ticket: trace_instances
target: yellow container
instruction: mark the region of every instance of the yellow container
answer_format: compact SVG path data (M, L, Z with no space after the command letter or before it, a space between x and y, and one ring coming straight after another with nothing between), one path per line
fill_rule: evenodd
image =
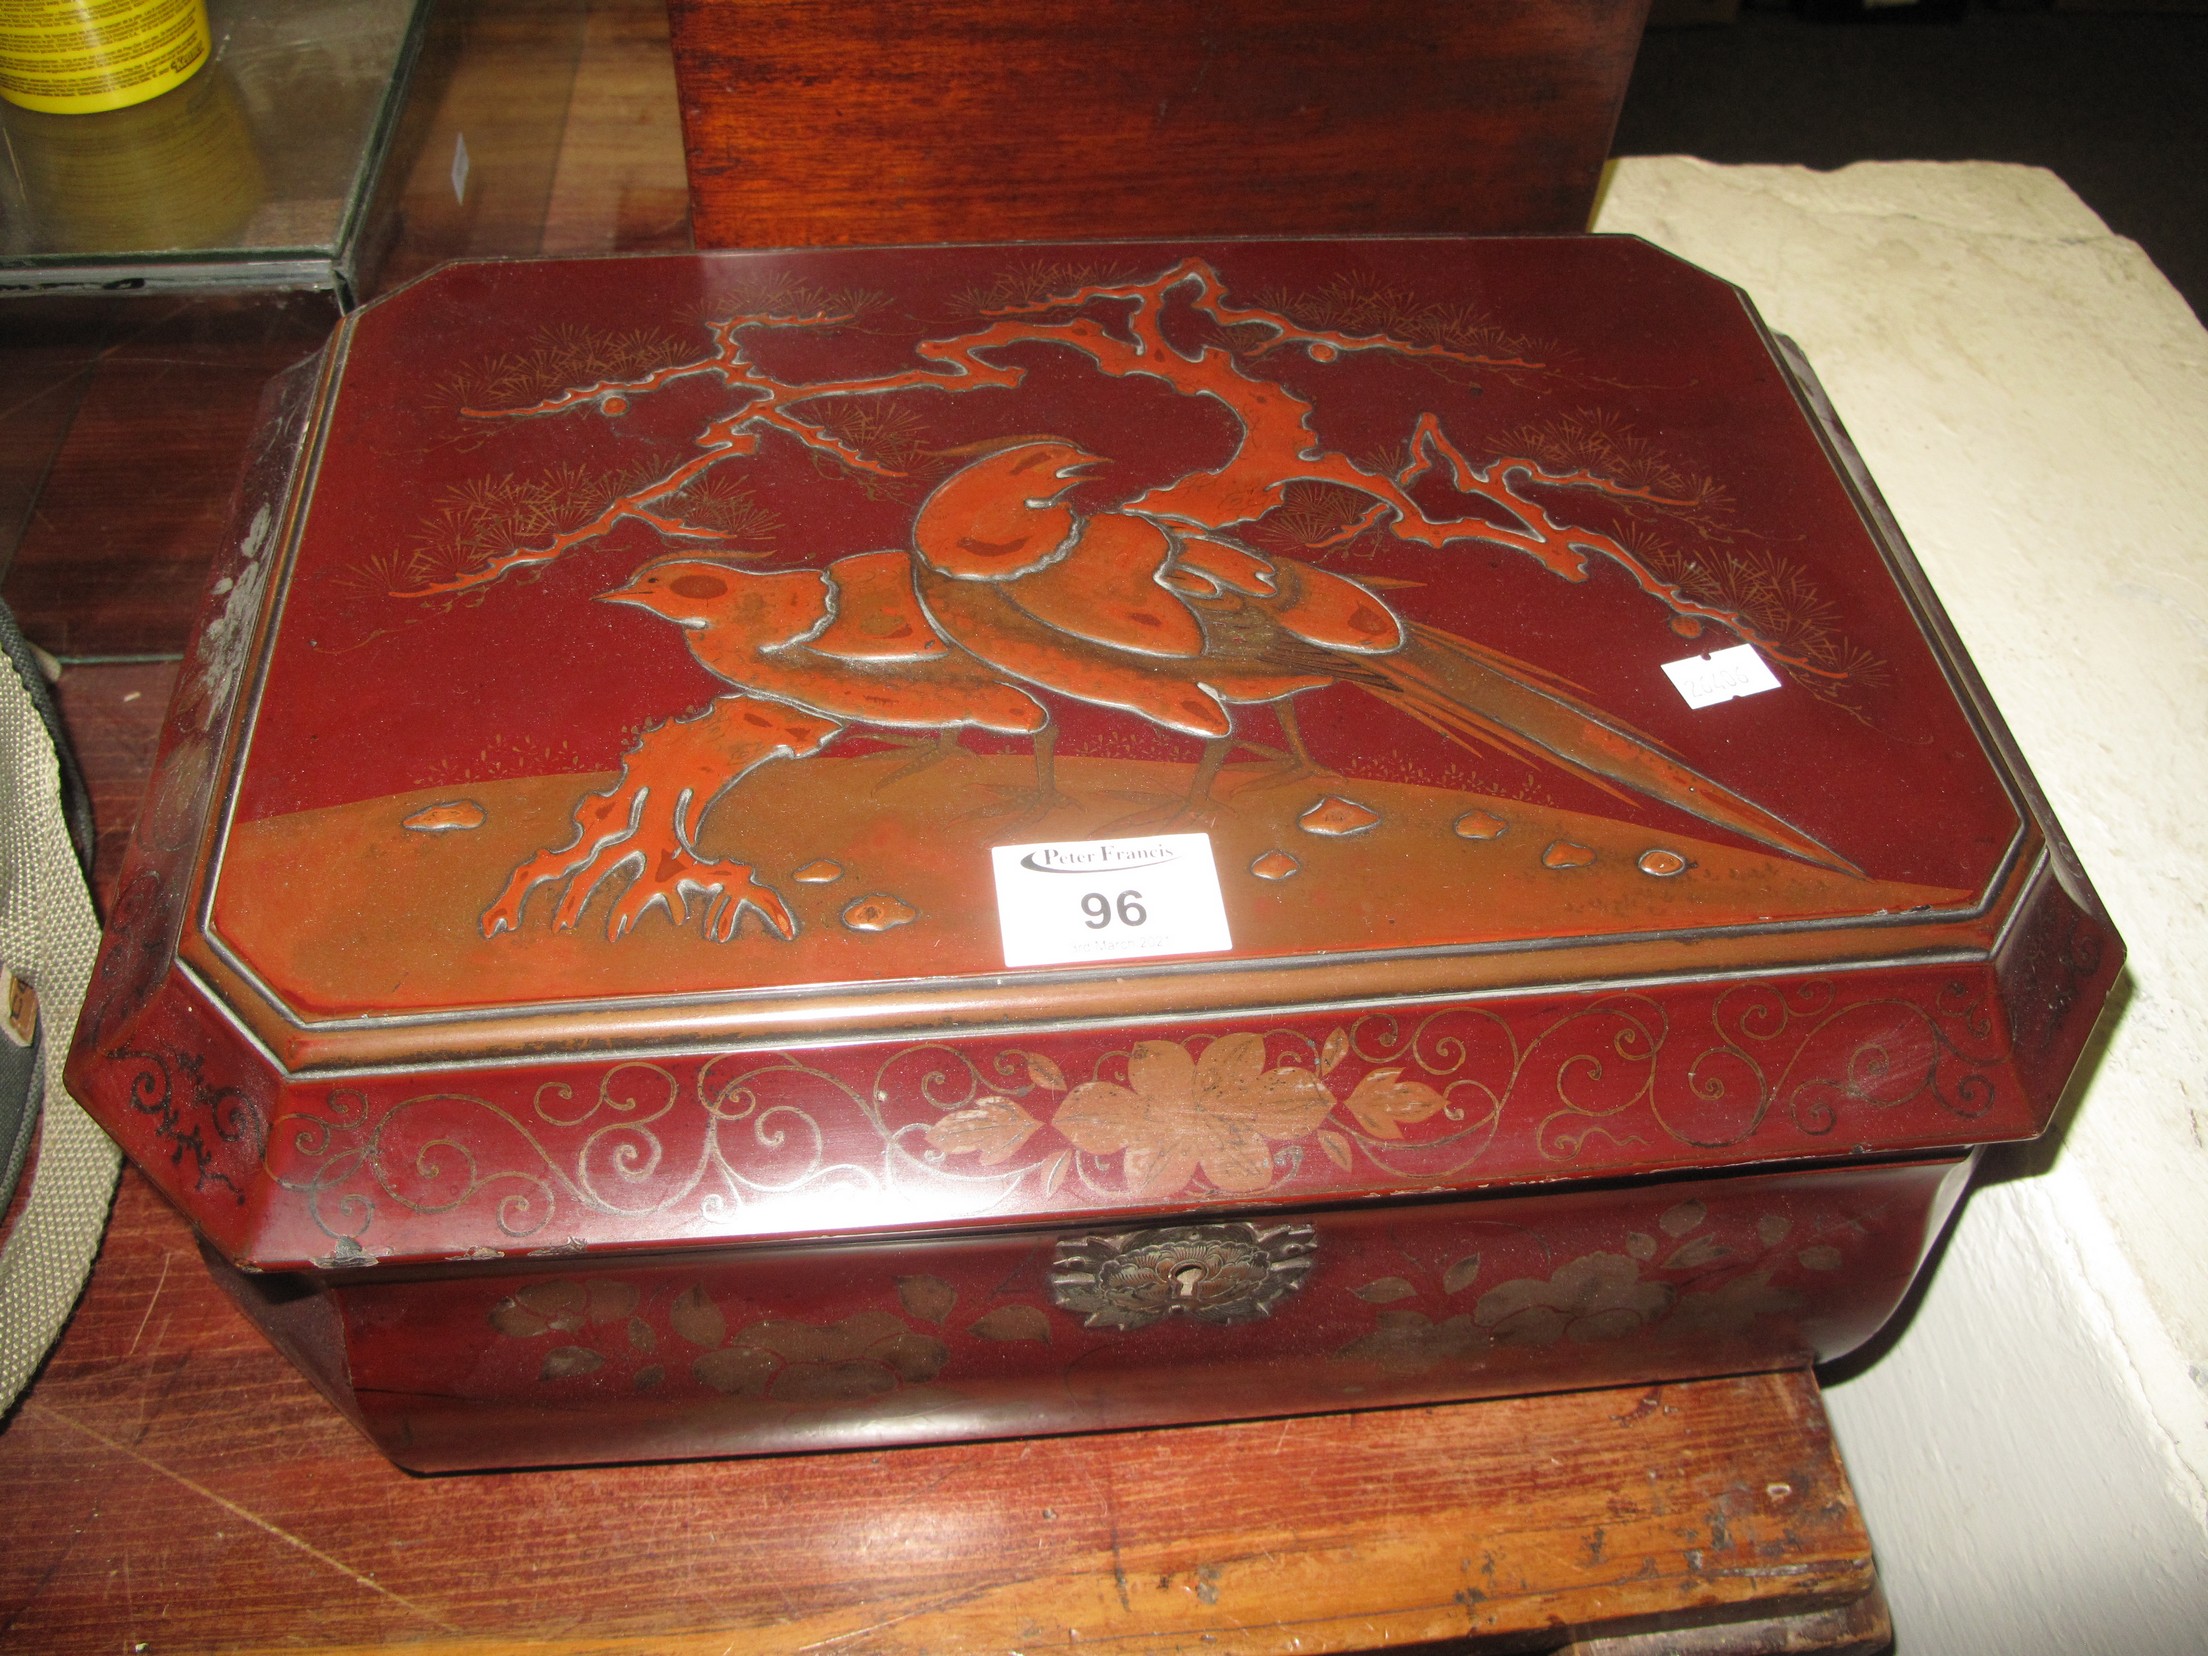
M108 111L143 102L183 83L209 58L210 36L204 0L0 0L0 97L27 109L68 114Z
M90 121L64 115L24 112L8 116L6 138L25 206L27 243L10 251L58 252L93 250L111 254L174 251L223 246L242 233L268 192L246 113L227 64L219 62L170 95Z

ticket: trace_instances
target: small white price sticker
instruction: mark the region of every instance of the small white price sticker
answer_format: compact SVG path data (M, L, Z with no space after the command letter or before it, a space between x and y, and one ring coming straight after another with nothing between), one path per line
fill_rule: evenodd
M1208 835L1179 834L1139 838L992 847L1002 943L1007 967L1092 962L1148 956L1200 954L1230 950L1232 943Z
M1780 682L1752 645L1744 644L1661 665L1690 708L1698 709L1780 688Z

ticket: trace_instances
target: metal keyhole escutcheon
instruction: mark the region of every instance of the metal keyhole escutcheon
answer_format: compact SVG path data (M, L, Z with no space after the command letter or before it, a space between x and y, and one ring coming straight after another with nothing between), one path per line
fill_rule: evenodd
M1062 1241L1052 1262L1051 1289L1055 1304L1083 1316L1088 1326L1135 1330L1174 1314L1217 1324L1264 1318L1305 1280L1313 1266L1318 1237L1309 1225L1233 1222L1146 1230L1112 1236L1091 1235Z

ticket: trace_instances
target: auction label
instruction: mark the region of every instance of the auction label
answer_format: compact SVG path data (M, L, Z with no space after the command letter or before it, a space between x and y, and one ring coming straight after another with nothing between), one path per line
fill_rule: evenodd
M1230 950L1232 943L1208 835L1198 834L992 847L1003 949L1007 967L1094 962L1140 957L1213 953Z
M1781 688L1781 684L1752 644L1744 644L1661 665L1690 708L1699 709Z

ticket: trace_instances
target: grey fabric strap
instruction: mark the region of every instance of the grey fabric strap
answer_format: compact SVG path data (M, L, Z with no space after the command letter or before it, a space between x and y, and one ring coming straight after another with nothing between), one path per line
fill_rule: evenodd
M67 1321L97 1253L119 1174L120 1154L104 1133L67 1095L60 1076L92 969L99 933L85 881L64 822L60 763L40 711L12 662L0 666L0 960L34 987L40 1002L44 1108L32 1185L0 1256L0 1412L12 1405Z

